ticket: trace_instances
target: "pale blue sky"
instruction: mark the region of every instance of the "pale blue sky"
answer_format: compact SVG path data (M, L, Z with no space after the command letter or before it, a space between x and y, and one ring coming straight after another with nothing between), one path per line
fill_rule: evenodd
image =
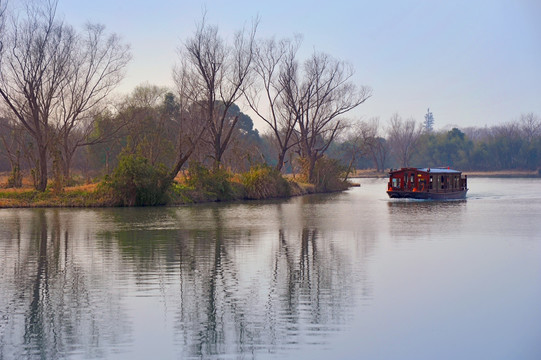
M206 7L208 23L217 25L225 38L248 23L256 16L260 16L259 37L290 37L299 32L304 37L302 54L309 54L315 49L351 63L355 69L355 83L372 87L374 96L353 112L349 117L366 119L377 116L385 123L394 112L421 121L429 106L434 115L436 128L495 125L515 120L523 113L532 112L541 115L541 0L524 0L384 1L288 1L278 0L273 2L239 1L108 0L76 1L60 0L59 11L68 23L78 26L88 21L101 23L132 45L133 58L120 91L129 92L138 84L172 85L171 70L177 59L177 47L192 34Z

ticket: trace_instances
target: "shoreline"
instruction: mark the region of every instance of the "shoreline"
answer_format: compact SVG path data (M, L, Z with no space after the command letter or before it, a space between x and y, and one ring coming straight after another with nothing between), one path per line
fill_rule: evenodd
M50 189L42 193L28 187L16 189L0 187L0 209L17 208L98 208L121 207L112 203L112 194L97 191L98 183L86 185L67 187L61 192L57 193ZM323 191L317 191L313 185L301 183L289 180L291 193L287 196L278 197L270 196L259 199L254 199L244 196L237 196L227 200L218 200L214 197L195 190L187 190L171 199L166 204L153 206L179 206L204 203L286 199L299 196L330 193L345 190L359 185L350 182L344 189ZM463 174L469 177L510 178L540 178L541 174L537 171L464 171ZM388 178L388 171L380 172L372 170L362 170L354 173L347 179L380 178Z
M215 195L192 189L185 190L180 194L171 195L169 201L164 204L157 205L137 206L125 206L117 205L112 202L113 194L100 192L98 189L98 183L69 187L58 193L51 189L49 189L44 192L39 192L32 188L25 187L16 189L0 187L0 209L31 208L104 208L127 207L157 207L161 206L165 207L191 205L217 202L230 203L238 201L260 201L282 199L287 199L299 196L330 193L344 191L356 185L350 183L342 189L322 191L317 191L314 185L290 181L290 193L286 196L270 196L262 198L253 198L243 195L234 196L226 200L218 200Z
M462 171L463 174L469 177L482 177L507 178L512 177L521 178L532 178L541 177L541 171L535 171L505 170L500 171ZM358 171L348 178L388 178L388 169L383 172L379 172L372 170L362 170Z
M462 173L470 177L485 177L504 178L508 178L512 177L517 178L532 178L541 177L541 173L538 171L465 171Z

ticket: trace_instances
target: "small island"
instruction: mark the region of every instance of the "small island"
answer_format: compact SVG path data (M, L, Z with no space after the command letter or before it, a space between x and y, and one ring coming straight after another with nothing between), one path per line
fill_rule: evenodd
M54 182L44 192L38 191L25 180L25 187L0 189L0 208L27 207L100 207L133 206L178 205L212 202L271 199L325 192L343 191L353 185L339 176L341 172L336 172L333 178L317 184L309 184L302 175L292 176L284 176L273 167L262 165L240 174L231 174L226 171L218 171L212 172L197 163L191 163L186 171L169 183L166 174L150 166L145 158L125 157L112 175L99 182L56 188Z

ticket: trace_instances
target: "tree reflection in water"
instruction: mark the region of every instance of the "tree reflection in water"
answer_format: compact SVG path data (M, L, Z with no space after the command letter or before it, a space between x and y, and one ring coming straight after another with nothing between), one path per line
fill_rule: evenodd
M78 233L77 245L70 237L78 212L39 209L11 211L9 219L4 219L3 223L7 226L7 236L2 237L1 293L2 325L0 329L0 358L57 358L76 353L91 357L100 356L113 338L117 344L128 343L129 326L121 308L119 295L109 291L111 280L108 276L113 270L98 258L90 259L80 247L80 242L91 239L91 233Z
M278 353L298 346L302 342L324 343L326 335L342 326L349 315L348 308L356 295L351 291L356 286L346 283L356 278L348 275L354 272L352 260L345 250L336 247L315 228L287 229L281 228L269 234L247 229L228 227L225 212L212 209L213 227L194 236L184 236L179 257L180 273L180 297L177 323L175 327L182 342L187 345L185 354L196 357L220 354L252 354L264 351ZM323 255L318 252L320 246L324 251ZM267 218L271 224L275 219Z
M5 260L0 270L0 357L11 358L16 354L25 357L56 358L77 354L84 357L106 357L113 353L131 353L136 345L151 347L136 324L144 312L156 309L163 312L163 317L148 320L160 323L157 327L173 333L174 339L167 350L188 357L203 357L224 354L228 355L282 353L310 344L325 344L327 335L344 327L360 297L358 281L364 281L362 258L368 255L366 246L353 247L351 239L336 240L337 233L305 221L298 210L279 203L265 203L150 209L44 210L11 210L4 213L0 253ZM143 295L152 308L141 308L138 303ZM157 357L163 349L155 349ZM291 213L299 214L293 220Z

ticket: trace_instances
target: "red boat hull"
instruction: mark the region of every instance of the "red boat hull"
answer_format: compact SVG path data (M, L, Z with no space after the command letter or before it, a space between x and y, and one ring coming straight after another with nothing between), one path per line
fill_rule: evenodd
M465 190L449 192L424 192L404 191L388 190L387 193L390 198L408 198L415 199L438 200L448 200L463 199L466 197L467 189Z

